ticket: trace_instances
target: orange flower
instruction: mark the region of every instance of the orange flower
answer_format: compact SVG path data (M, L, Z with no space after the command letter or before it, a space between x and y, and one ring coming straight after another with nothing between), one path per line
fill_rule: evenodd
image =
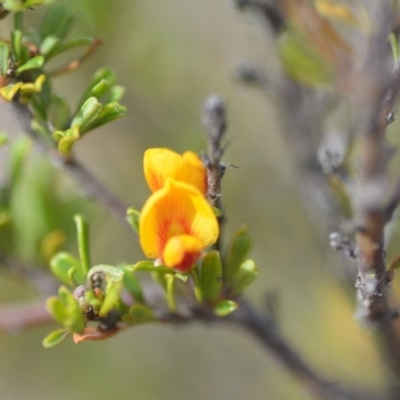
M147 149L144 155L144 172L146 180L150 188L153 192L159 190L165 185L167 178L190 184L196 187L204 194L207 192L207 185L206 170L200 158L194 152L185 152L182 156L168 149L163 148Z
M163 188L152 194L146 202L140 215L139 228L140 243L146 257L159 260L162 264L186 273L201 255L204 249L216 242L219 232L217 220L213 210L201 192L193 186L183 182L167 179Z

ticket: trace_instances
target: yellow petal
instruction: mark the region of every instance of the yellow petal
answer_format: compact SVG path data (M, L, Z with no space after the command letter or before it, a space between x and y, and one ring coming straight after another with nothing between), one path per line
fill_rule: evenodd
M150 258L162 258L165 247L168 241L172 237L182 235L190 235L200 240L205 248L216 242L219 232L218 222L211 206L210 206L201 192L193 186L186 183L176 181L168 178L164 187L151 195L145 204L140 215L139 228L139 234L141 246L146 256Z
M149 149L145 152L144 159L144 172L146 180L151 190L154 191L161 189L165 184L166 180L169 178L188 183L198 188L202 193L206 193L206 170L200 159L195 153L187 152L182 156L168 149L161 148L159 149Z
M187 235L178 235L169 239L165 247L163 254L163 265L177 269L183 272L187 272L194 264L201 254L201 252L205 247L203 242L199 239L193 236Z

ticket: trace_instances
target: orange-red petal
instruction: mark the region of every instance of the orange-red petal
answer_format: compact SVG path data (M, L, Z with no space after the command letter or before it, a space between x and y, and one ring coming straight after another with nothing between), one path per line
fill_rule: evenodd
M163 148L147 149L144 155L144 172L147 183L152 191L156 191L162 188L165 184L168 178L183 182L189 183L199 189L204 195L207 191L206 170L200 158L194 152L186 152L182 156L168 149Z
M202 251L205 247L203 242L199 239L193 236L187 235L179 235L170 238L165 246L162 259L164 265L178 270L184 272L190 270L200 256Z
M168 241L173 237L183 235L193 236L203 243L203 249L216 242L219 232L218 223L213 210L206 200L203 194L193 186L186 183L176 181L171 179L167 179L164 187L151 195L145 204L140 215L139 230L140 244L146 256L155 259L162 258Z

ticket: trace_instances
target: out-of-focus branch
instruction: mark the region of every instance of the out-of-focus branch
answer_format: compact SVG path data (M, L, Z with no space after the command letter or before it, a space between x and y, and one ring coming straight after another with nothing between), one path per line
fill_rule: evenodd
M382 395L375 395L370 393L350 391L333 382L328 381L317 373L298 353L286 340L277 328L273 320L263 316L247 303L242 301L240 308L234 313L223 319L215 316L212 312L204 310L196 311L191 315L164 314L160 316L159 321L166 323L175 323L179 325L200 321L217 324L229 324L244 330L254 337L280 361L284 367L291 371L309 390L312 394L318 398L326 400L383 400L387 398ZM0 333L14 333L24 329L51 323L52 319L46 309L44 301L38 301L0 307Z
M223 149L221 145L221 141L226 129L226 113L224 100L219 95L211 95L206 100L204 104L202 116L203 123L207 133L207 143L208 147L206 156L204 158L204 162L207 169L207 196L211 205L221 210L221 182L226 169L226 165L220 161L223 154ZM220 233L219 238L221 238L221 226L223 222L222 214L218 219L220 227ZM220 239L218 240L215 246L217 250L220 250Z
M31 123L33 116L27 106L16 101L11 103L11 112L19 126L24 132L30 135L38 149L42 151L55 166L61 168L69 174L89 199L95 199L104 206L106 210L117 219L126 221L126 211L129 206L125 204L105 187L90 171L73 156L67 158L60 154L56 149L46 142L35 133L31 127ZM132 232L134 231L129 228L128 224L124 225Z
M16 304L6 306L2 305L0 308L0 332L11 334L28 328L50 323L53 321L45 306L45 301L39 301Z
M358 120L358 126L361 131L360 156L360 167L358 180L354 185L352 196L354 218L356 225L357 262L359 273L356 285L358 289L358 315L362 321L378 327L382 332L387 355L398 380L400 379L400 331L396 326L389 301L389 284L394 275L387 272L384 245L385 241L384 228L388 220L387 197L391 187L387 171L387 167L390 157L385 139L385 130L388 124L388 116L392 110L400 85L399 65L396 67L392 77L388 80L386 49L387 37L391 27L390 4L383 2L374 4L375 31L371 38L369 49L362 68L352 85ZM390 205L391 214L399 202L391 200ZM363 87L362 94L359 87Z

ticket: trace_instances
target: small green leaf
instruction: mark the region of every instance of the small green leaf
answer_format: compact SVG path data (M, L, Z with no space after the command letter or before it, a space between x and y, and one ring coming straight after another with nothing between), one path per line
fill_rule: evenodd
M127 211L127 220L129 224L135 233L138 234L139 232L139 226L140 212L137 210L130 207Z
M21 48L22 32L19 30L15 30L11 31L11 47L14 58L16 63L19 64L21 57Z
M79 128L80 127L76 126L63 132L61 131L56 131L53 133L53 137L57 140L58 140L58 149L60 153L66 156L68 156L71 152L73 146L80 138Z
M0 73L2 76L6 76L7 74L9 63L8 65L9 59L9 52L10 52L8 44L4 43L5 42L0 41Z
M119 85L114 85L110 90L109 96L107 100L107 103L114 102L119 102L123 96L125 92L125 88L124 87Z
M49 35L43 40L40 46L40 54L44 55L45 56L53 50L57 45L60 41L60 40L57 36L53 35Z
M222 216L222 212L219 208L215 207L212 207L215 215L216 217L220 217Z
M46 307L49 312L55 321L57 321L59 324L64 325L64 321L66 317L66 314L65 305L62 301L62 300L55 296L48 298L46 302Z
M64 130L71 117L71 113L69 105L67 101L62 95L57 92L53 90L51 93L51 101L50 105L47 110L48 119L50 120L53 126L57 130Z
M122 266L121 268L124 272L123 283L124 287L128 290L135 300L139 302L144 303L145 301L141 287L139 281L136 277L131 269L127 266Z
M72 26L76 19L76 15L71 14L68 9L68 8L62 5L56 5L58 6L51 7L46 14L40 26L39 32L42 39L43 39L51 35L55 35L61 40L65 38L71 30Z
M79 260L70 254L65 252L60 252L53 257L50 262L50 267L53 274L62 282L70 286L74 286L78 284L83 284L85 281L85 277Z
M399 53L399 46L398 42L397 37L394 33L390 33L388 37L392 52L395 65L399 59L400 54Z
M58 293L60 298L59 300L62 302L64 307L62 311L63 313L63 319L62 324L68 331L76 333L80 333L84 330L85 324L84 317L81 311L80 305L71 292L65 287L61 286Z
M233 276L242 263L244 262L250 251L252 246L253 241L246 227L242 227L237 230L232 239L230 245L224 266L223 278L225 282L230 282Z
M175 278L181 280L181 281L186 283L188 280L190 276L188 273L184 273L176 272L175 274Z
M131 266L129 266L134 272L139 271L153 272L160 273L169 274L173 274L176 272L170 268L163 266L155 266L153 261L145 260L147 261L140 261L137 263Z
M0 132L0 147L4 146L4 145L8 144L8 135L6 133Z
M291 77L297 81L307 85L326 84L332 81L333 75L333 71L331 66L321 60L313 49L309 48L307 42L298 34L289 32L282 36L279 49L283 66Z
M143 305L139 304L134 304L134 305L130 307L127 322L134 324L140 324L152 322L156 320L153 311L149 308Z
M82 268L82 275L86 276L91 267L90 253L89 236L89 227L87 222L85 218L80 215L75 215L74 219L76 226L77 233L78 247L80 258L81 263L80 264Z
M4 98L6 100L10 102L12 101L14 97L18 92L22 86L23 84L22 82L18 82L15 84L11 84L0 88L0 93Z
M60 329L51 332L43 339L42 343L43 347L47 348L51 348L56 346L62 343L68 335L70 333L64 329Z
M119 301L121 292L123 286L121 281L116 282L112 281L107 285L106 294L105 298L102 304L99 312L99 316L102 317L106 316L109 312L116 308Z
M23 166L27 159L29 155L32 148L32 142L29 138L22 137L14 141L11 147L8 162L7 171L8 169L9 185L15 185L19 181L22 175Z
M86 131L92 130L127 115L127 111L126 107L122 106L116 102L111 102L102 107L101 111L97 117L89 124L85 125Z
M61 43L59 42L46 54L46 58L49 59L58 55L64 52L77 47L87 46L91 46L95 41L95 39L90 37L77 37L79 38L74 38L67 41Z
M86 101L82 106L74 118L71 123L71 127L75 127L75 126L79 127L79 130L81 134L87 131L87 127L96 120L102 110L103 106L98 101L95 97L89 97Z
M221 300L216 304L214 308L214 312L217 316L222 317L227 316L238 308L238 304L235 302L231 300Z
M203 258L201 267L200 272L200 286L204 300L209 301L213 301L217 299L221 291L222 287L222 266L220 257L220 253L217 251L212 251Z
M240 267L236 272L233 278L231 286L232 288L232 294L236 295L243 292L258 276L258 271L255 265L253 260L246 260Z
M87 86L79 102L78 103L78 111L82 106L91 96L91 93L93 89L97 84L103 80L107 82L111 88L115 84L116 80L116 76L114 72L111 70L107 68L101 68L95 73L92 79Z
M36 56L30 59L25 63L19 67L18 67L16 71L19 73L23 72L24 71L34 69L38 69L42 67L44 63L44 56L43 56L39 55L41 56Z

